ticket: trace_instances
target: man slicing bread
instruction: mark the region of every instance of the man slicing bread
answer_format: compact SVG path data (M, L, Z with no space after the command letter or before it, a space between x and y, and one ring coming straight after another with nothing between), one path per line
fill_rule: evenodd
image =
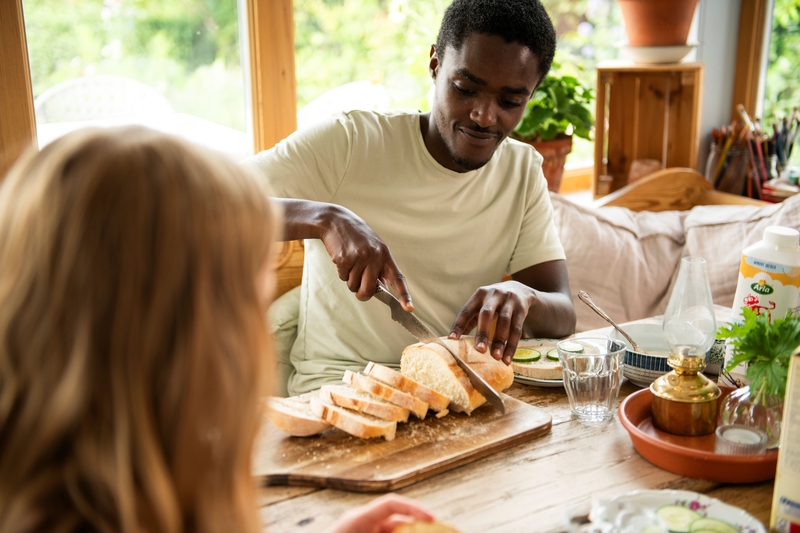
M430 113L351 111L295 133L250 161L269 179L285 210L285 240L306 239L297 336L289 356L292 368L287 391L295 395L341 379L345 370L361 371L369 360L397 367L402 350L417 340L391 319L388 307L373 298L378 278L389 284L403 305L436 332L456 338L475 330L477 349L509 364L524 330L527 336L562 337L574 332L575 314L570 295L564 252L554 227L547 185L541 170L541 157L529 146L506 138L521 119L525 105L550 68L557 43L553 26L539 0L456 0L445 13L437 42L431 49L429 70L436 88ZM488 342L493 320L497 320L493 343ZM505 271L511 273L513 281L500 282Z

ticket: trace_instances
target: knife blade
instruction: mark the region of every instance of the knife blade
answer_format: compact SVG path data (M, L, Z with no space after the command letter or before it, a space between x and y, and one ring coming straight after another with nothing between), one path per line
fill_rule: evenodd
M392 319L400 324L412 334L419 341L425 343L435 343L445 348L452 356L460 368L464 371L473 387L495 408L505 415L505 408L503 400L497 392L459 356L428 328L412 313L404 310L398 300L379 280L375 297L390 307Z

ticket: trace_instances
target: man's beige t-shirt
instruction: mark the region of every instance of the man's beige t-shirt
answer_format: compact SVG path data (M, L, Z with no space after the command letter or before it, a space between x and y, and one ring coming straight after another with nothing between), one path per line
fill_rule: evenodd
M276 197L299 198L342 205L361 217L384 240L407 281L418 318L440 336L447 335L458 312L478 287L499 282L505 272L514 273L539 263L566 258L553 223L553 212L541 166L542 157L528 145L507 139L498 148L488 164L477 170L460 174L442 167L425 148L418 113L351 111L291 135L275 147L249 160L270 180ZM391 320L389 308L375 298L361 303L338 277L335 265L320 240L306 240L298 335L289 357L295 370L287 385L290 395L313 390L328 382L340 381L345 370L361 371L370 360L397 368L403 348L417 341L401 326Z

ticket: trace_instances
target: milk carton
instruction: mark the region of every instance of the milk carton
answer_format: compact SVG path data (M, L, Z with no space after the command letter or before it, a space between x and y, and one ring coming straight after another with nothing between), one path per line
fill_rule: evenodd
M800 309L800 232L794 229L780 226L771 226L764 229L763 240L743 249L739 275L732 310L732 320L743 322L742 309L748 308L770 317L770 320L784 317L788 309L797 314ZM743 379L746 370L742 364L730 373L736 378Z

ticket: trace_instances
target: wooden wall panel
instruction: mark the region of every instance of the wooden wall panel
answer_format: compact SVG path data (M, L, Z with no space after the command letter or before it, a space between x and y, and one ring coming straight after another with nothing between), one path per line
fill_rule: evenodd
M22 0L1 0L0 5L0 180L20 154L36 141L36 131L30 75L22 7Z

